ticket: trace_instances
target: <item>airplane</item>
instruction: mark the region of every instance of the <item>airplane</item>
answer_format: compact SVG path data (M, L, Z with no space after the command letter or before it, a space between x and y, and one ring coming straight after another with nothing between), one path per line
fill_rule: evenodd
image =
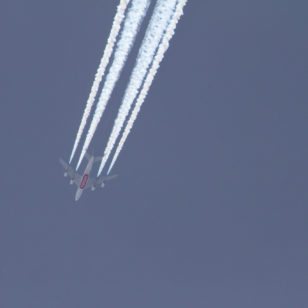
M100 161L103 157L96 157L87 153L85 156L88 161L86 168L82 175L78 174L72 167L61 158L59 159L61 164L65 168L64 177L70 176L70 183L72 186L75 182L77 189L75 197L75 201L79 200L84 190L90 188L93 192L97 186L101 186L102 189L105 185L105 181L108 181L117 177L117 175L107 176L102 176L97 178L93 178L89 177L92 168L94 163Z

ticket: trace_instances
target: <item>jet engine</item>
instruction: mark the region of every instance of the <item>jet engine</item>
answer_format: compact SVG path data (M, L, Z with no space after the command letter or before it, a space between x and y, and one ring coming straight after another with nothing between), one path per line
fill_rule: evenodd
M105 185L102 181L101 188L104 188Z
M67 177L68 173L66 171L64 174L64 177Z
M94 191L95 189L95 187L93 185L91 188L91 191Z
M69 183L71 185L73 185L74 181L71 179Z

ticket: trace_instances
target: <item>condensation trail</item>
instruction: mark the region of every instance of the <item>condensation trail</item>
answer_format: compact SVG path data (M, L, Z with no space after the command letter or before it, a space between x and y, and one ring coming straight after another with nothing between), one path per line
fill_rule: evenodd
M146 13L150 3L150 0L132 0L132 4L128 11L120 38L117 44L113 62L106 77L105 83L98 101L94 115L83 146L82 150L76 169L78 169L83 158L93 137L100 120L102 116L108 101L112 93L114 87L120 75L122 69L125 63L139 29L141 23Z
M131 75L130 80L125 92L121 105L105 150L104 154L98 173L99 174L101 173L107 160L110 155L127 117L144 79L148 69L154 57L156 51L170 20L174 12L177 0L158 0L156 5L144 38L138 54L135 66Z
M169 42L173 35L177 24L180 18L183 13L183 8L188 0L179 0L176 10L174 14L162 41L159 47L155 57L151 68L147 76L142 89L139 95L135 106L126 126L118 145L109 168L107 174L109 174L115 163L128 135L130 132L136 119L142 105L146 97L151 85L158 70L161 62L163 59L164 55L167 50L169 46Z
M130 0L120 0L115 17L114 18L112 26L106 46L98 68L95 77L86 105L79 128L77 133L72 152L70 158L69 163L71 163L79 143L85 126L88 118L90 114L98 89L106 68L108 64L113 51L115 42L121 27L121 24L125 16L124 14L128 4L129 4Z

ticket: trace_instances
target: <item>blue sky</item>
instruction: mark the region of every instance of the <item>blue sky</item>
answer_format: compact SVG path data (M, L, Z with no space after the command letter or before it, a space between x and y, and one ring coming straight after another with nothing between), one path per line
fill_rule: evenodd
M132 132L114 168L119 177L101 190L84 194L77 204L74 200L75 191L64 177L58 158L68 159L95 73L106 42L118 1L7 1L0 3L1 70L0 77L2 167L0 205L0 307L150 307L303 307L307 306L308 267L307 230L308 199L307 186L307 113L307 4L302 1L189 1L168 51ZM106 118L96 133L92 147L96 155L101 155L127 83L145 29L144 25L106 111Z

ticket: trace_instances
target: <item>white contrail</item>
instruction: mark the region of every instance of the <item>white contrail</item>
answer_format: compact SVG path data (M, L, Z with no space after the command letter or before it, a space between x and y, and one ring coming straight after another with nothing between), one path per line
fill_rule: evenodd
M127 16L125 20L121 36L117 44L116 50L114 55L114 59L107 76L99 99L96 108L90 127L88 131L76 169L77 170L86 152L105 109L108 101L112 93L114 87L119 77L135 39L141 23L146 13L150 3L150 0L132 0L132 4L128 11Z
M128 4L129 4L130 0L120 0L115 17L114 18L112 26L106 46L98 68L95 77L88 99L86 105L79 128L77 133L72 152L70 158L69 163L71 163L78 145L88 118L90 114L98 89L108 63L113 51L115 42L121 27L121 24L124 18L124 14Z
M145 77L148 69L152 61L158 46L168 25L168 23L173 15L177 0L158 0L156 5L140 49L138 55L134 69L131 75L130 80L124 95L121 105L105 150L104 155L98 172L98 176L102 171L104 166L110 155L130 110Z
M132 128L135 121L140 110L141 106L145 99L152 83L157 72L160 64L163 59L164 55L167 50L169 46L169 42L173 35L177 24L180 18L183 13L183 8L188 0L179 0L176 10L160 45L154 59L153 63L144 83L143 87L139 95L135 106L126 126L118 145L109 168L107 174L109 174L124 144L126 139Z

